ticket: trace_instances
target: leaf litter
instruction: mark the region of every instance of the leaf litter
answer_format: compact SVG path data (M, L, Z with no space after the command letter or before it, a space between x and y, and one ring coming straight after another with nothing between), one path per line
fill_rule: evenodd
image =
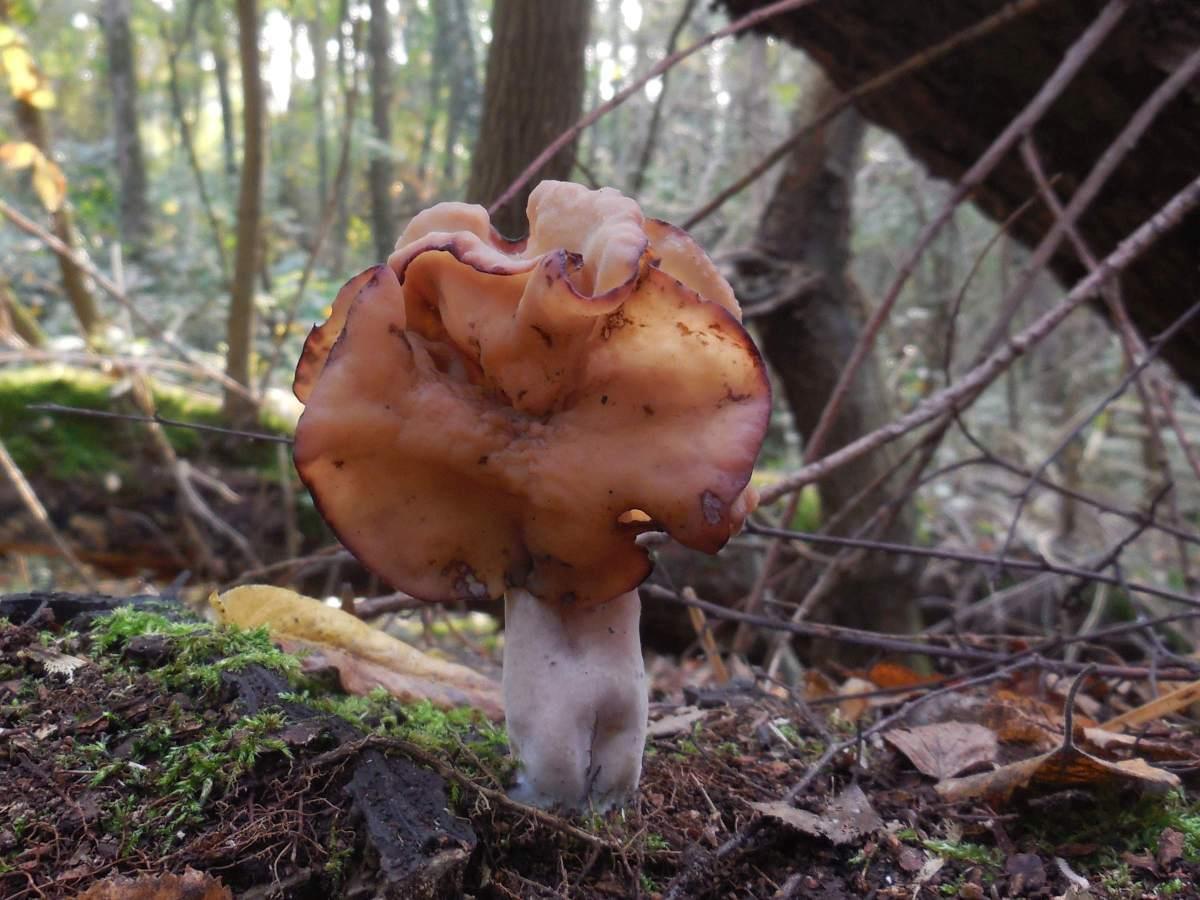
M946 684L893 665L812 680L813 692L794 695L769 682L715 686L711 665L702 657L684 660L654 699L640 798L625 812L569 820L513 805L503 794L510 771L501 733L482 715L396 701L379 691L339 700L340 675L322 685L248 638L227 642L234 659L207 661L222 673L206 687L188 686L201 661L179 648L192 625L175 625L174 637L128 632L106 643L99 621L52 632L5 624L0 636L0 896L74 897L98 885L168 887L192 869L235 896L700 897L1098 897L1185 896L1200 873L1200 813L1174 786L1192 787L1200 746L1184 722L1150 721L1133 734L1104 731L1078 716L1070 744L1064 740L1063 694L1019 673L994 685L951 693L956 703L928 703L876 733L875 725L911 698ZM398 887L414 863L388 844L388 835L403 826L426 829L428 893ZM1112 718L1153 698L1096 691L1091 709ZM156 798L151 788L170 775L194 794ZM54 669L56 654L86 661L69 672ZM424 808L392 806L397 797L431 799ZM689 704L675 686L691 683ZM228 771L204 767L212 756Z

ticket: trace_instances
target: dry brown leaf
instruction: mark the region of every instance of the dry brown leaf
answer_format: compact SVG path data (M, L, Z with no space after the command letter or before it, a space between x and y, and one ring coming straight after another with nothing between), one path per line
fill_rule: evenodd
M1008 744L1027 744L1040 751L1050 750L1062 743L1062 734L1060 730L1053 730L1045 720L1031 717L1021 709L997 704L989 704L981 713L980 722L993 731L1001 742Z
M810 701L822 699L837 695L837 686L826 674L814 669L807 669L804 674L804 699Z
M1161 719L1200 701L1200 680L1183 686L1105 722L1098 727L1108 731L1116 731L1128 726L1136 726Z
M905 755L918 771L937 779L949 778L974 767L995 761L998 748L996 733L982 725L956 722L894 729L884 733L883 737Z
M874 664L867 673L866 678L882 689L888 689L917 687L930 683L937 680L920 674L908 667L897 663L887 662Z
M1196 760L1195 756L1186 744L1177 744L1162 740L1148 740L1137 735L1106 731L1101 728L1076 729L1076 738L1080 743L1093 749L1110 754L1122 750L1129 750L1149 759Z
M1069 788L1100 789L1118 787L1134 787L1148 794L1162 794L1180 786L1180 779L1173 773L1151 766L1142 759L1132 759L1114 763L1102 760L1073 746L1069 748L1061 747L1045 754L1004 766L990 772L959 778L945 779L934 786L937 793L947 802L959 802L970 799L982 798L994 803L1004 803L1019 791L1043 792Z
M869 693L878 689L876 685L861 678L851 676L838 690L838 696L845 696L849 698L839 703L838 710L843 719L849 722L856 722L870 706L869 698L853 696L858 694Z
M283 588L250 584L211 597L209 602L220 622L250 628L267 625L273 638L289 646L302 647L323 654L328 663L338 668L345 689L355 691L348 685L365 686L364 693L379 684L406 701L422 697L443 708L466 704L475 705L492 718L503 717L499 686L493 680L465 666L435 658L379 630L349 614Z
M187 867L182 875L146 875L135 877L114 876L94 884L86 891L77 895L76 900L232 900L232 894L220 879Z
M427 700L440 710L466 706L474 707L491 719L498 720L504 717L503 705L497 684L488 680L482 685L399 670L365 659L346 649L280 637L276 639L284 650L301 656L304 671L315 671L330 668L336 669L341 688L347 693L360 696L368 694L377 687L382 687L399 700L406 703Z
M707 716L708 710L686 707L674 713L652 722L648 726L647 735L652 738L665 737L691 731L694 724Z
M866 835L882 830L884 823L858 785L851 785L829 803L820 815L799 809L783 801L750 803L752 807L765 815L812 836L823 837L838 845L851 843Z

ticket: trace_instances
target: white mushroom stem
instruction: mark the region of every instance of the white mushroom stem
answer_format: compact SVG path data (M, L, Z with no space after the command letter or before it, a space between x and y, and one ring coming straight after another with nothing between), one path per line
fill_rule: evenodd
M522 767L513 797L540 806L575 810L591 808L601 810L622 803L633 794L639 779L647 726L648 696L639 635L640 599L636 589L601 605L586 607L544 601L524 590L515 588L507 592L503 684L509 742Z

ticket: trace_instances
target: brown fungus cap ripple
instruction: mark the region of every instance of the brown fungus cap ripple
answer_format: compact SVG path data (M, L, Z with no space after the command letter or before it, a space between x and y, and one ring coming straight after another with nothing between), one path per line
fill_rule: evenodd
M543 599L587 604L604 602L638 585L650 571L650 560L634 538L644 531L665 531L687 546L716 553L739 528L750 504L742 497L767 427L771 394L761 358L743 327L732 291L700 248L681 229L643 217L636 203L609 189L594 191L562 182L543 182L529 198L530 238L508 242L493 230L483 207L444 202L414 217L387 263L358 274L340 290L327 321L311 331L295 373L294 392L307 406L296 431L295 464L329 525L361 561L396 587L428 601L501 597L509 586L521 586Z

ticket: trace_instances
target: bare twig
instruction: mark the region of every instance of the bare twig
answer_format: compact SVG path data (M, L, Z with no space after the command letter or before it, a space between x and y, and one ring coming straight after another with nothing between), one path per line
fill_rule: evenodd
M1028 13L1042 5L1048 0L1015 0L992 15L936 44L923 50L846 92L772 149L765 157L743 176L720 192L687 218L683 224L683 228L691 228L720 208L724 203L764 175L787 155L795 145L831 119L863 98L985 36L1012 20Z
M1000 310L990 331L981 344L975 362L1000 344L1011 321L1035 278L1057 250L1067 232L1090 205L1116 169L1168 103L1190 84L1200 70L1200 49L1197 49L1150 95L1101 155L1032 254L1021 275L1001 303Z
M760 525L751 522L746 525L747 532L814 543L851 547L874 551L949 560L978 565L999 565L1013 570L1056 574L1105 583L1200 608L1200 600L1186 593L1151 585L1124 581L1091 568L1052 563L1044 559L1030 560L1005 556L999 560L992 554L901 544L858 538L800 532ZM1102 559L1099 564L1104 565L1111 563Z
M631 181L630 192L636 196L641 190L649 163L656 147L669 81L669 70L664 70L661 76L659 94L655 99L651 116ZM698 0L685 0L684 5L668 37L666 44L666 54L668 58L675 54L682 32L693 13Z
M11 482L29 513L46 534L75 574L92 590L96 590L96 582L55 527L36 493L10 454L2 439L0 439L0 467Z
M82 254L76 252L7 202L0 200L0 214L19 228L37 239L59 256L69 261L92 278L140 324L152 335L182 359L222 385L252 400L250 393L241 385L222 372L194 358L190 350L168 334L158 325L146 318L122 288L100 270Z
M867 322L830 395L806 446L806 459L810 462L820 454L852 384L918 261L956 209L988 176L1010 150L1041 118L1120 21L1130 6L1130 0L1109 0L1098 16L1068 49L1058 67L1042 86L1034 97L960 179L940 211L926 226L901 264L895 280Z
M175 427L248 439L288 445L293 443L292 439L283 435L274 435L183 421L167 418L155 413L151 415L136 415L68 406L52 403L36 403L25 406L30 410L76 416L153 423L167 427Z
M493 215L513 198L544 165L583 131L638 91L647 83L665 72L689 56L720 39L752 28L777 15L811 5L819 0L779 0L760 8L711 33L689 46L668 56L614 95L610 100L588 113L549 144L489 207L489 214Z
M1159 355L1169 341L1181 331L1200 311L1200 300L1172 323L1157 339L1144 356L1099 403L1094 406L1090 413L1082 418L1046 457L1034 473L1036 477L1040 477L1063 449L1117 397L1124 393L1141 372ZM999 560L1004 558L1009 551L1016 531L1017 524L1036 481L1032 477L1020 496L1009 526L1008 534L997 557L997 565L1004 565Z

